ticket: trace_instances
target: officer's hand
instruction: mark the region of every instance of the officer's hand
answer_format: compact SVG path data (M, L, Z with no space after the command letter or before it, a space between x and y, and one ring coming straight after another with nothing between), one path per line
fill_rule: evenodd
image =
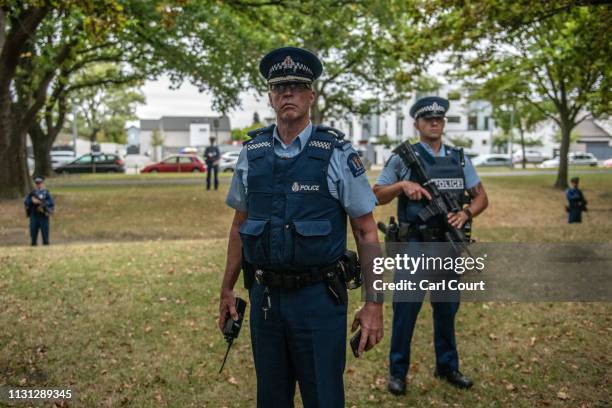
M375 345L381 341L383 337L383 323L382 304L378 304L371 302L367 302L356 314L352 325L351 332L355 332L359 326L361 329L361 337L358 349L358 354L360 357L363 352L371 349Z
M238 314L235 307L235 296L233 291L226 289L222 289L220 298L219 313L218 325L220 330L223 331L223 328L229 315L234 320L238 320Z
M33 196L32 198L32 202L35 204L40 204L41 202L38 198Z
M404 193L409 199L414 200L421 200L424 196L431 201L431 196L427 190L417 183L409 181L402 181L402 188Z
M456 213L449 213L447 217L448 217L448 221L454 228L458 229L462 228L465 223L468 219L468 215L463 211L460 211Z

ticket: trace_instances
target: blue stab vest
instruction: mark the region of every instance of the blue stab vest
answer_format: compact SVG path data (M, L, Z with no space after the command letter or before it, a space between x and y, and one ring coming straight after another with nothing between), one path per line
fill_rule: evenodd
M276 155L273 148L273 127L265 128L246 144L248 164L247 188L247 220L241 224L240 231L244 257L247 262L257 266L279 271L298 270L332 264L344 254L346 247L346 213L339 201L330 194L327 181L327 171L334 148L339 148L344 142L339 142L333 134L313 126L313 131L306 145L299 154L291 158L283 158Z
M449 193L455 196L460 203L467 203L463 165L463 153L461 149L453 148L444 145L440 148L446 149L446 156L441 157L437 156L432 156L419 142L412 145L422 164L429 179L434 181L441 193ZM419 201L411 200L403 193L398 198L398 220L402 223L409 223L419 225L425 225L417 215L429 201L425 198ZM433 217L425 224L430 227L439 227L443 225L442 220L438 217ZM423 182L417 179L415 171L410 170L410 181L416 182L420 184Z

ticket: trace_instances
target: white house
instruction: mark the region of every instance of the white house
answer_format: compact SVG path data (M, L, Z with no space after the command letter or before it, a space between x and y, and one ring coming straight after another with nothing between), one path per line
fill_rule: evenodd
M330 126L335 126L346 134L347 139L351 140L355 146L364 146L377 142L380 137L384 135L390 139L400 142L417 137L417 132L414 126L414 122L409 113L410 108L415 101L425 96L440 96L449 99L450 103L445 130L445 140L452 142L456 138L466 138L472 141L472 146L467 151L474 154L481 154L490 153L494 134L497 130L491 116L492 110L491 106L488 102L482 101L468 102L468 93L460 87L454 87L446 85L437 91L425 94L419 92L399 105L394 110L382 115L367 115L362 117L352 116L348 120L334 121L329 121ZM369 160L375 164L382 164L390 154L389 150L379 145L369 149Z
M151 156L156 156L156 152L153 151L153 131L158 130L162 143L157 152L157 156L163 156L177 152L184 147L194 147L202 149L209 144L209 138L212 136L216 137L218 144L223 144L231 142L231 132L230 121L227 116L212 117L172 116L163 116L159 119L141 119L138 139L139 150L141 154L147 154Z

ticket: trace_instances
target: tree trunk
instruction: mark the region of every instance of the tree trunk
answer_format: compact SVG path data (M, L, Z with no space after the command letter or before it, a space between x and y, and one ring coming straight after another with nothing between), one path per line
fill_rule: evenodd
M17 24L12 25L10 31L2 36L2 47L0 53L0 199L12 199L23 197L32 187L27 166L26 143L27 128L19 125L24 112L14 111L12 107L13 103L11 86L13 82L21 54L27 42L31 40L39 25L51 8L46 6L44 7L30 7L26 10L22 10L16 18Z
M51 163L50 151L57 135L51 134L49 135L45 134L42 128L38 122L34 122L28 131L32 142L35 164L34 175L42 175L46 177L53 175L53 171Z
M522 168L525 169L526 167L526 163L525 146L524 131L521 125L519 128L520 135L520 139L522 154Z
M568 186L568 157L570 141L570 136L573 125L568 118L561 116L561 135L560 158L557 178L554 187L560 189L566 189Z
M23 197L31 187L31 183L27 166L26 155L26 132L17 128L11 106L10 96L6 93L0 99L0 199L12 199Z
M315 99L311 108L310 114L312 123L315 124L321 124L323 119L321 116L321 112L319 104L320 98L321 100L318 90L315 95Z
M0 122L0 137L3 141L0 151L0 199L14 199L23 197L32 187L27 166L26 153L26 136L25 131L20 132L15 130L9 120L4 117Z

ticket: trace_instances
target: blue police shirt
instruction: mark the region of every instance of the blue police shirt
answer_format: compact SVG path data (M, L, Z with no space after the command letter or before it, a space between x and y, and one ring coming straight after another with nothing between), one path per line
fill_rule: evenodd
M406 167L404 163L398 155L394 154L388 160L383 170L378 177L376 184L379 185L390 185L402 180L407 180L410 176L410 169ZM469 158L466 155L464 168L465 186L466 189L471 189L480 183L480 179L477 174L475 169ZM433 156L444 157L446 154L446 150L442 146L436 155L430 145L420 142L427 152Z
M368 182L365 172L354 176L348 164L348 156L356 151L347 143L342 149L335 148L331 157L327 175L328 187L331 195L340 201L343 207L350 218L356 218L371 212L375 208L377 201ZM226 201L227 205L239 211L247 212L247 195L248 187L247 183L248 167L248 161L245 148L241 150ZM280 138L275 126L273 136L273 145L275 154L280 157L293 157L300 153L308 141L314 127L310 124L298 135L290 145L285 145Z
M566 189L566 197L568 201L570 208L575 209L580 208L582 203L584 199L582 192L578 189L573 187L571 188Z

